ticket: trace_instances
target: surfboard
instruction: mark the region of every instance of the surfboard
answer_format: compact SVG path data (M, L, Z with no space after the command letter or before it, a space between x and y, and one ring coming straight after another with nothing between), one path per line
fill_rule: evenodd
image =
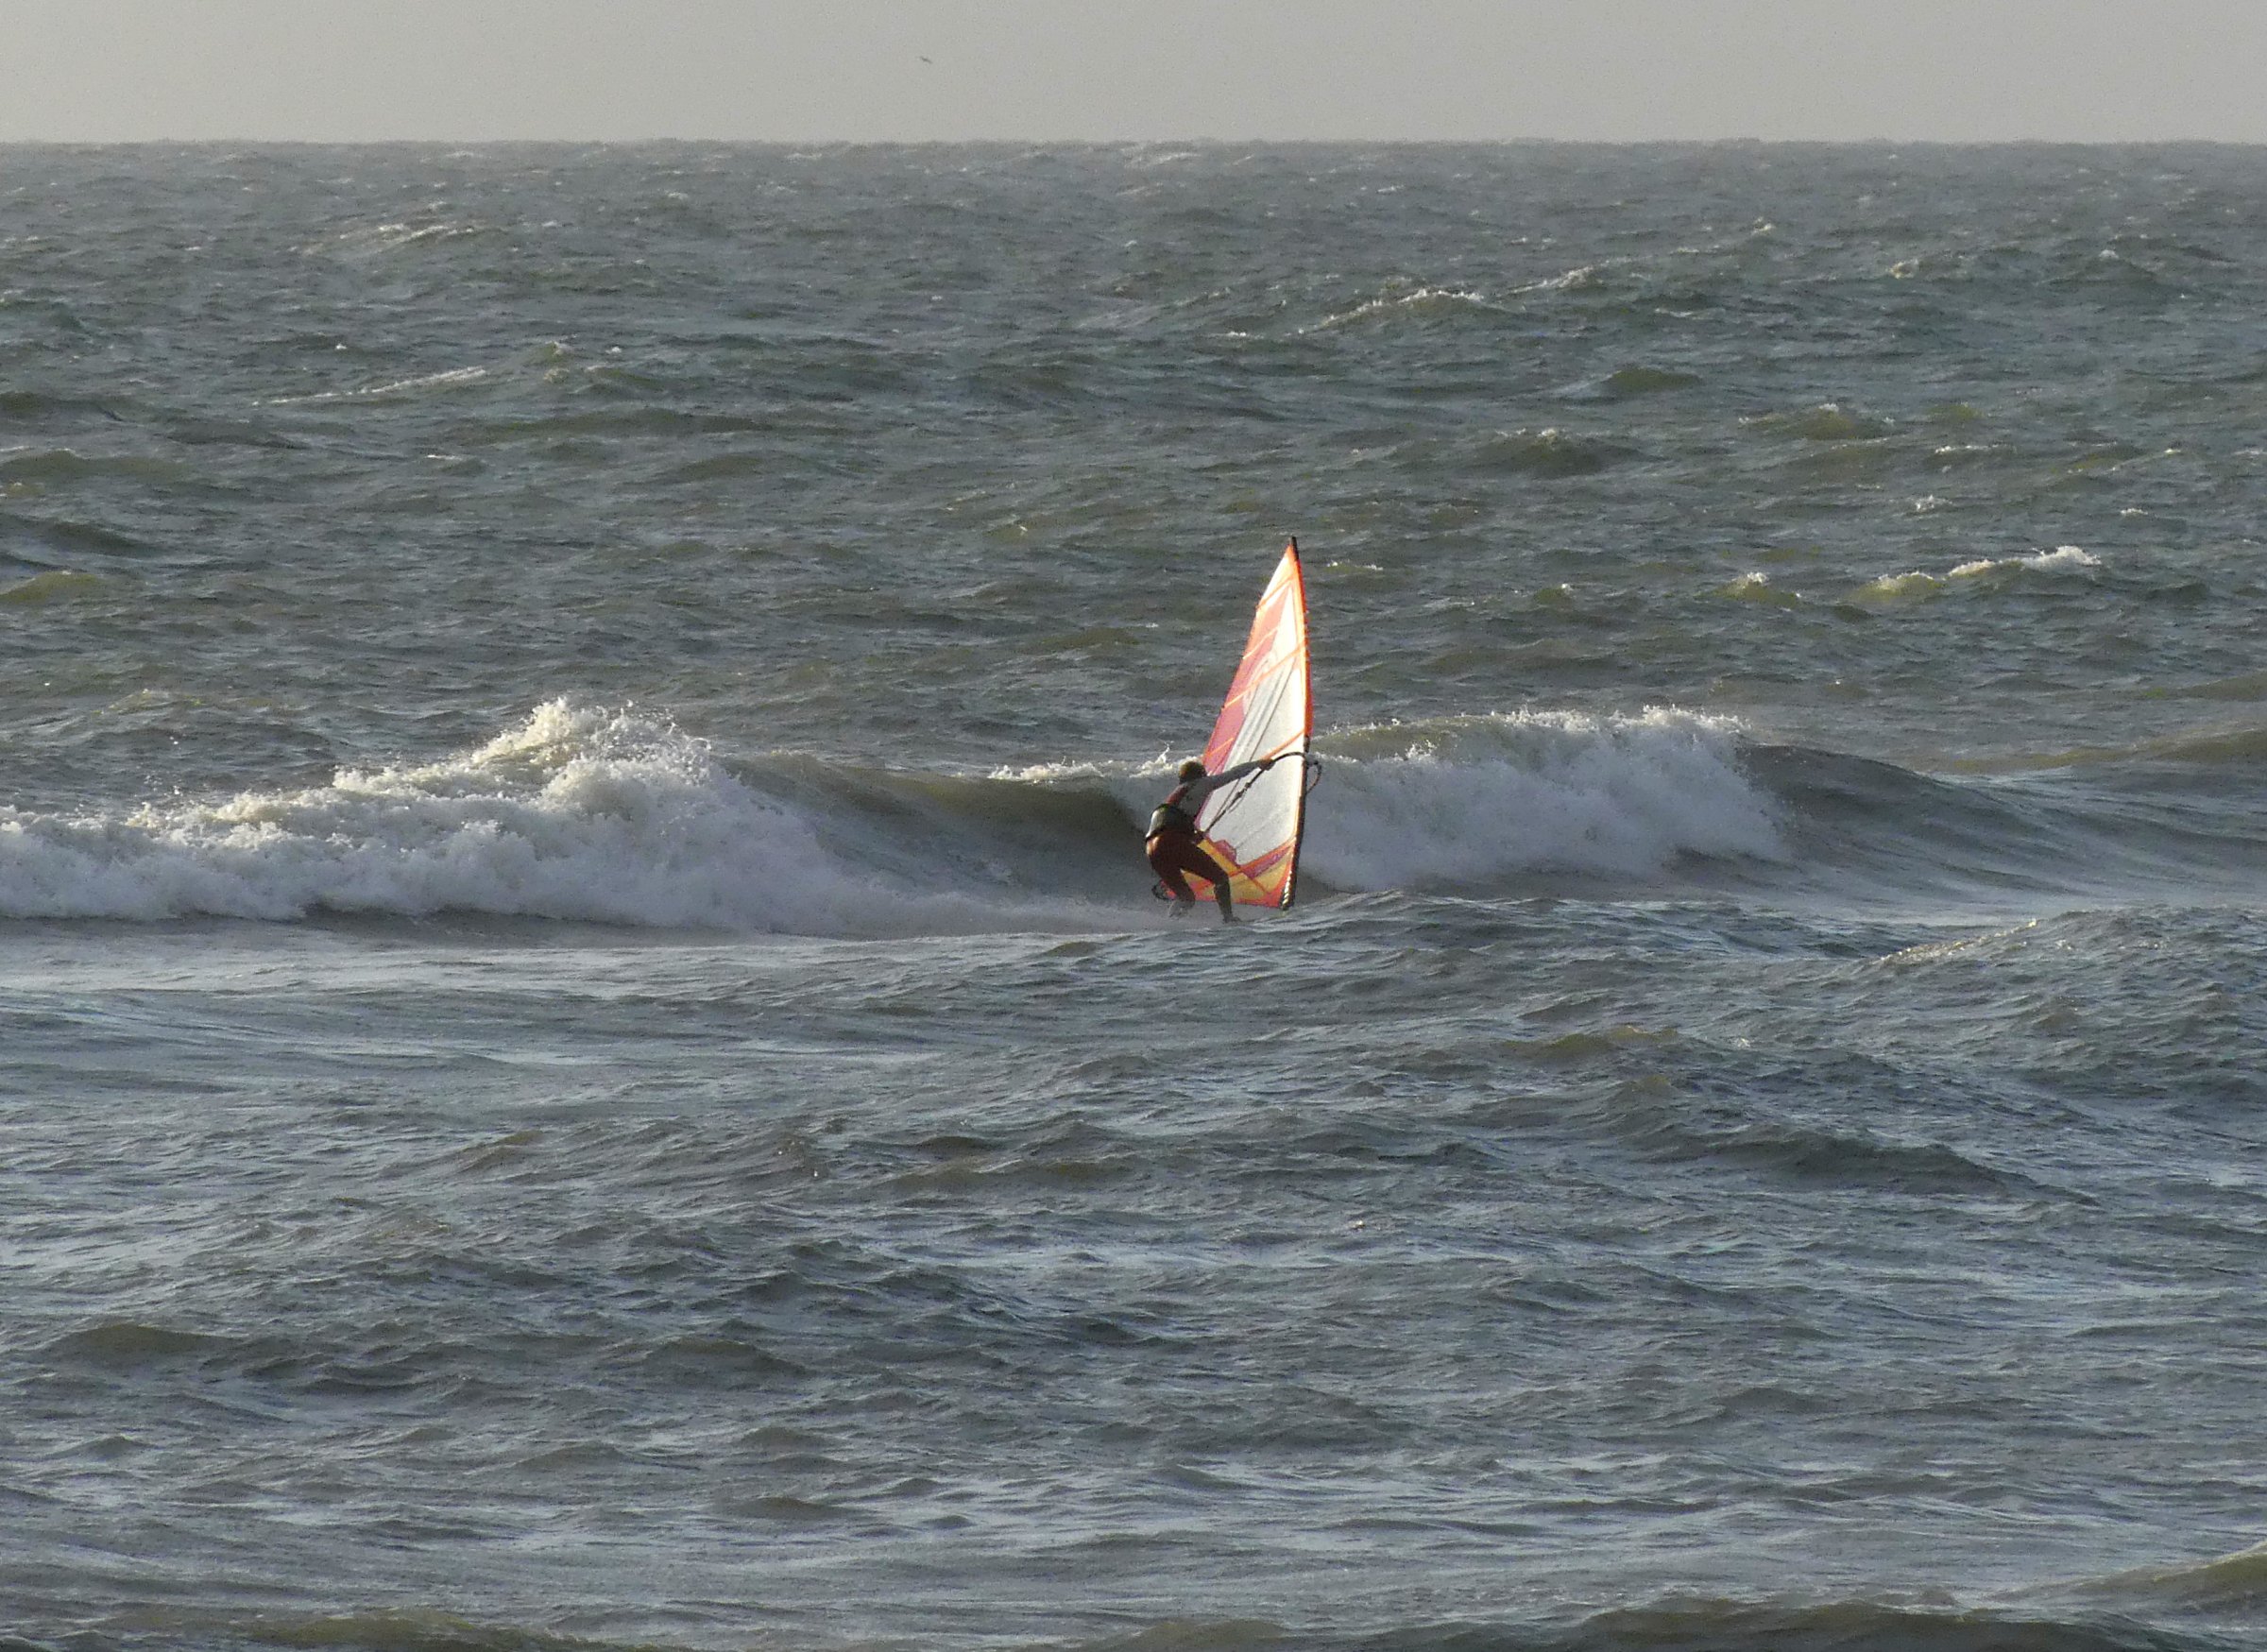
M1312 707L1305 594L1296 538L1289 542L1260 597L1244 652L1204 751L1204 765L1213 774L1257 758L1281 758L1274 767L1213 792L1198 814L1198 826L1216 857L1232 869L1231 895L1237 904L1288 909L1296 896L1298 864L1314 767L1310 753Z

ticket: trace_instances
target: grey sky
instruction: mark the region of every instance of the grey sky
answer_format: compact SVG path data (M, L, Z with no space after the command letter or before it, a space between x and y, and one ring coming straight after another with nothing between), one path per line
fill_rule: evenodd
M2267 0L0 0L0 140L700 138L802 141L966 139L1606 139L2267 140Z

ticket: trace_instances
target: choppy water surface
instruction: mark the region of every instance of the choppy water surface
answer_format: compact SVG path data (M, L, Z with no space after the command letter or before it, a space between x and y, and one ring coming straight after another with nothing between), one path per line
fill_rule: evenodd
M2266 671L2258 527L2267 463L2267 152L2224 148L716 149L0 149L0 1644L73 1652L271 1647L1696 1648L2267 1647L2266 1341ZM1154 907L1134 837L1168 762L1201 745L1260 583L1289 534L1307 552L1322 755L1301 908L1231 932Z

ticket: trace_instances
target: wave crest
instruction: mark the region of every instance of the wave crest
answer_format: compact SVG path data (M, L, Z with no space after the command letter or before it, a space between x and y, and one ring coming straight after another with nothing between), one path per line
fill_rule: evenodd
M735 779L704 743L650 716L552 702L477 750L428 765L340 772L329 786L77 817L0 810L0 913L9 917L161 919L194 915L287 920L324 911L424 917L446 911L644 925L855 932L883 925L904 895L878 872L830 851L808 813ZM928 911L929 926L980 915Z
M861 935L1018 928L1119 928L1150 920L1138 828L1161 786L1162 765L1090 764L983 776L870 770L784 753L730 763L658 717L553 701L478 748L429 763L338 772L328 785L69 816L0 809L0 917L30 919L230 917L287 922L323 911L422 918L446 911L658 927ZM1735 724L1660 708L1630 717L1537 712L1357 729L1322 741L1329 777L1310 806L1307 869L1320 886L1343 890L1488 889L1534 874L1652 877L1687 857L1781 858L1775 805L1741 773Z
M327 912L419 919L447 912L633 926L847 936L1128 929L1155 920L1139 835L1171 762L1083 761L983 775L871 767L792 752L726 758L657 716L553 701L476 748L426 763L339 771L326 785L66 813L0 808L0 919L298 919ZM1910 899L1957 890L2003 900L2099 885L2252 886L2264 865L2243 829L2261 733L2248 727L2046 760L2098 776L2073 793L2050 773L1937 777L1830 751L1753 742L1734 721L1670 707L1630 714L1545 710L1455 716L1333 731L1316 741L1322 779L1309 799L1303 886L1309 894L1621 892L1756 885ZM2104 766L2178 773L2187 800L2173 817L2098 796Z
M1682 858L1784 860L1778 808L1741 769L1736 723L1662 707L1633 716L1538 712L1450 719L1414 726L1389 724L1334 737L1325 747L1331 762L1311 809L1306 865L1324 882L1347 890L1487 888L1524 874L1559 873L1641 877L1662 873Z

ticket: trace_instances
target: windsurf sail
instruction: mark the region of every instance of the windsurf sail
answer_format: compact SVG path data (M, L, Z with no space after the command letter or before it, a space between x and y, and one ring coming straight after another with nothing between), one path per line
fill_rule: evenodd
M1281 758L1274 767L1213 792L1198 814L1198 826L1216 856L1232 868L1232 897L1240 904L1287 908L1292 904L1312 767L1309 752L1312 713L1305 599L1296 539L1288 544L1260 599L1244 653L1205 749L1204 763L1213 774L1257 758Z

